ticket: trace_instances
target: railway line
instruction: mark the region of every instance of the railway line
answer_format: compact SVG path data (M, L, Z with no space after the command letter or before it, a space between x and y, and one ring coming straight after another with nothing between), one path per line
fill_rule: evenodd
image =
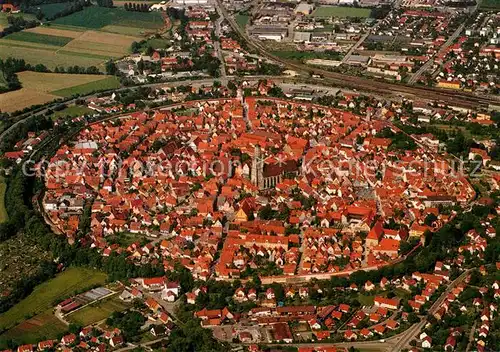
M298 72L310 75L321 75L324 82L353 89L357 89L370 92L375 92L379 94L393 94L419 98L442 102L449 105L471 108L489 109L491 105L500 105L500 98L488 96L478 96L471 93L460 91L448 91L432 87L423 87L406 85L379 81L363 77L351 76L297 63L289 60L278 57L269 52L269 49L265 47L258 41L254 40L248 36L244 29L238 26L234 19L227 11L221 3L220 0L216 0L220 12L228 22L233 30L238 33L248 45L251 48L255 50L263 57L281 64L288 68Z

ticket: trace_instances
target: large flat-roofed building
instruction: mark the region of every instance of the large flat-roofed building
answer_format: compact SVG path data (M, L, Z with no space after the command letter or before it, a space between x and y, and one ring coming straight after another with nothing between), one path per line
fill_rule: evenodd
M301 42L307 43L311 41L311 32L294 32L294 42L303 43Z
M351 65L360 66L365 66L369 64L371 59L369 56L355 55L351 55L347 61L347 64Z
M303 2L302 2L298 4L294 11L295 14L299 14L308 15L312 13L315 7L314 4L310 4Z
M289 31L285 28L279 27L255 27L255 28L251 30L251 34L261 40L272 40L280 42L281 41L285 38L288 32Z

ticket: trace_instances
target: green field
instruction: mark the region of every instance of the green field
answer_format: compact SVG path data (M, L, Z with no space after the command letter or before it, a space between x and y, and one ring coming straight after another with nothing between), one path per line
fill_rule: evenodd
M67 7L68 7L69 3L53 3L51 4L47 4L37 5L37 8L39 8L46 18L51 18L56 15L62 11Z
M60 301L76 293L96 285L104 284L108 275L95 270L83 268L70 268L65 271L54 278L36 287L32 293L27 297L6 312L0 315L0 329L8 329L25 321L29 317L46 311L54 306Z
M480 9L487 10L500 10L500 0L482 0L480 4Z
M113 312L118 311L122 311L128 308L129 306L118 298L118 294L114 296L97 302L93 304L83 308L77 311L66 316L65 319L71 322L78 324L82 326L86 326L100 321L105 319L110 316Z
M0 177L0 223L6 221L8 218L7 212L5 208L5 204L4 200L6 188L7 186L2 177Z
M111 89L120 88L120 83L117 77L109 77L101 80L96 81L76 86L50 92L52 94L59 96L65 97L69 97L78 94L83 95L88 94L95 91L101 91Z
M371 11L370 9L349 7L331 6L320 6L313 12L311 16L316 17L349 17L366 18L370 17Z
M54 21L55 24L75 26L97 29L110 25L124 26L151 29L157 29L163 27L163 20L161 14L157 12L129 12L119 8L89 7L81 11L68 16L59 18Z
M240 14L238 13L235 17L235 19L238 25L243 29L245 28L249 21L250 17L247 15Z
M103 63L103 59L88 57L84 54L79 55L74 53L68 54L60 51L56 53L50 49L51 47L40 48L34 47L17 45L17 42L2 39L0 42L0 59L5 59L9 57L15 57L20 59L24 59L27 63L34 65L39 64L43 64L50 69L55 69L56 66L65 67L72 65L85 66L83 67L94 66L98 66ZM13 45L9 42L16 43L16 45Z
M37 315L14 327L0 335L0 349L7 349L9 343L13 343L16 345L37 343L37 342L49 339L57 339L59 335L67 331L67 326L55 317L50 308L49 310Z
M156 38L152 38L154 39L148 39L144 45L145 49L146 48L149 46L150 46L154 49L165 49L169 47L170 45L168 41L164 39Z
M53 46L57 46L62 47L69 43L72 39L72 38L42 34L29 32L16 32L3 38L7 40L26 41L24 42L40 43Z
M142 28L113 25L109 25L98 29L102 32L106 32L125 35L132 36L142 36L145 34L146 30Z
M60 111L55 111L52 118L56 119L64 117L75 117L82 116L82 115L94 113L94 111L84 106L74 105L75 106L70 106Z

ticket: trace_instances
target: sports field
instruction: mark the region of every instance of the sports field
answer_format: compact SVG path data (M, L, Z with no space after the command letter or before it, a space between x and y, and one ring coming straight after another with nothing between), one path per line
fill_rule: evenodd
M319 6L310 16L322 18L331 17L343 17L341 18L349 17L366 18L370 17L371 11L370 9L349 7L333 6Z
M97 302L74 312L64 317L66 320L80 325L85 326L98 322L107 318L115 311L122 311L128 308L129 306L118 298L118 294L114 296Z
M22 85L22 89L6 93L0 94L0 111L10 112L23 109L32 105L43 104L54 100L60 97L70 96L76 94L87 94L94 91L116 88L120 86L118 79L115 77L103 75L79 75L75 74L43 73L27 71L18 73L18 77Z
M0 349L4 349L8 348L8 343L13 343L17 345L28 344L50 339L57 339L60 334L66 332L67 326L62 322L56 318L51 309L50 309L29 319L5 332L0 335Z
M90 114L94 113L94 111L84 106L74 105L75 106L70 106L60 111L55 111L52 118L57 119L63 117L76 117L81 116L86 114Z
M42 313L50 309L60 301L78 292L96 285L101 285L106 281L107 275L99 271L83 268L70 268L65 271L54 278L39 285L34 290L29 296L4 313L0 315L0 329L8 329L25 321L27 316L32 316L36 314Z

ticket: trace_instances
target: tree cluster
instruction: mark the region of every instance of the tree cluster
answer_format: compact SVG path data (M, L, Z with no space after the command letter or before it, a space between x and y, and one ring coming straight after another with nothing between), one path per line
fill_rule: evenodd
M127 11L144 12L148 12L149 10L149 5L145 3L125 3L124 5L124 9Z
M134 311L129 311L125 312L113 312L111 316L105 321L107 325L119 328L121 330L124 337L127 341L130 341L139 334L141 326L145 323L145 318L140 312Z
M78 0L74 2L66 2L61 10L49 16L47 16L36 6L28 8L25 12L32 13L36 15L37 19L42 20L44 17L47 21L51 21L63 17L68 16L76 12L82 11L85 8L92 5L89 0ZM49 2L52 3L54 2Z
M54 70L55 73L59 73L80 74L102 74L96 66L92 66L86 67L76 65L74 66L68 66L67 68L61 67L56 67Z
M97 4L99 7L103 7L112 8L114 6L113 1L114 0L97 0Z
M23 16L20 17L8 16L7 19L9 26L5 28L4 28L2 32L0 32L0 37L6 36L6 35L21 31L24 29L37 27L36 26L38 25L38 21L34 20L27 20L22 17Z

